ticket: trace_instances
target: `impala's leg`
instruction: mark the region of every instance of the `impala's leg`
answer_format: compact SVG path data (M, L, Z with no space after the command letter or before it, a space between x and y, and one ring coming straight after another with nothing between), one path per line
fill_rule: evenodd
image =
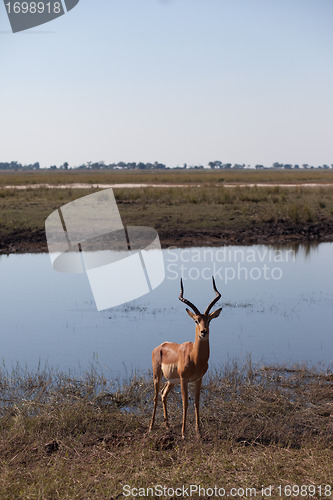
M169 428L168 416L167 409L167 400L166 402L167 396L174 386L175 385L167 381L167 383L163 389L162 392L162 397L161 395L163 405L164 417L164 421L167 428Z
M183 407L183 416L182 435L183 440L185 437L186 420L188 404L188 382L186 381L182 378L181 381L181 388Z
M196 426L196 432L198 437L201 437L200 424L199 408L200 398L200 393L201 389L202 379L201 379L195 382L195 401L194 406L195 406Z
M152 418L150 426L149 431L151 431L154 425L156 410L158 402L159 392L161 380L161 375L162 375L161 371L161 367L158 367L156 371L155 373L154 371L154 406Z

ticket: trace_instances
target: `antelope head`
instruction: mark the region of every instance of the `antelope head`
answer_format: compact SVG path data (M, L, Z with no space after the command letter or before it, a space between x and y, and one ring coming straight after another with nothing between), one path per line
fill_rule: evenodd
M179 299L190 307L194 312L186 308L188 315L193 319L196 324L196 335L200 339L209 339L209 325L211 320L218 317L222 311L222 307L213 312L210 312L212 308L216 303L220 299L221 295L217 289L216 286L214 277L212 277L213 284L213 288L215 292L216 296L209 304L205 310L204 313L200 313L197 307L187 299L183 298L183 291L184 293L182 278L181 281L181 290L180 294Z

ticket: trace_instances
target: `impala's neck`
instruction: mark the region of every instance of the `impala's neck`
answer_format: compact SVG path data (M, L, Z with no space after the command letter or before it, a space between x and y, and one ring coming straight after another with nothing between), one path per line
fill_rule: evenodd
M204 338L200 338L200 330L199 326L196 326L195 335L195 340L193 345L193 349L192 353L193 357L193 361L196 363L201 363L205 364L208 362L209 356L209 333L206 334L208 335Z

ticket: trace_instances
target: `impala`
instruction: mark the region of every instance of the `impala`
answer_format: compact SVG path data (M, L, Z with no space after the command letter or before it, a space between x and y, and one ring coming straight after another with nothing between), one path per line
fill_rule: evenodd
M195 401L196 432L199 438L200 436L199 402L202 379L208 368L209 350L209 329L210 321L220 315L222 308L210 313L210 311L221 296L216 287L215 281L213 276L213 286L216 296L210 303L202 315L198 309L193 303L183 297L183 283L181 279L181 290L179 299L190 307L194 312L186 308L187 313L195 322L195 342L186 342L181 344L170 342L164 342L153 350L152 354L152 358L154 389L154 406L152 418L150 426L150 431L152 430L154 423L162 374L167 381L162 390L161 397L163 405L164 421L168 429L169 425L166 400L169 393L176 384L181 384L181 389L183 409L182 438L185 438L185 432L188 403L188 383L195 383Z

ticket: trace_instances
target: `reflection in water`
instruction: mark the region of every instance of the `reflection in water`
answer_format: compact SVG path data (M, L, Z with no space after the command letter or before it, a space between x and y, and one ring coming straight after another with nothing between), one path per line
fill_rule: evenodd
M317 241L307 241L300 243L301 242L288 243L281 245L283 244L276 244L272 245L272 248L279 250L291 250L295 253L296 257L300 253L306 257L310 257L312 252L317 251L319 247L321 244Z
M1 356L8 366L16 362L33 367L40 361L61 369L88 368L94 357L106 371L119 376L130 374L132 370L151 369L151 350L165 340L177 342L193 340L193 325L178 297L180 290L180 277L183 276L187 295L199 308L204 307L211 296L211 276L215 275L217 286L223 295L216 307L223 306L223 311L215 323L210 338L210 366L218 367L229 359L244 359L250 354L253 360L265 363L287 362L330 363L333 359L333 270L332 265L333 243L304 245L176 249L163 250L166 278L162 285L146 296L118 307L97 312L86 276L57 273L51 268L48 254L0 256ZM113 285L121 288L121 282Z

